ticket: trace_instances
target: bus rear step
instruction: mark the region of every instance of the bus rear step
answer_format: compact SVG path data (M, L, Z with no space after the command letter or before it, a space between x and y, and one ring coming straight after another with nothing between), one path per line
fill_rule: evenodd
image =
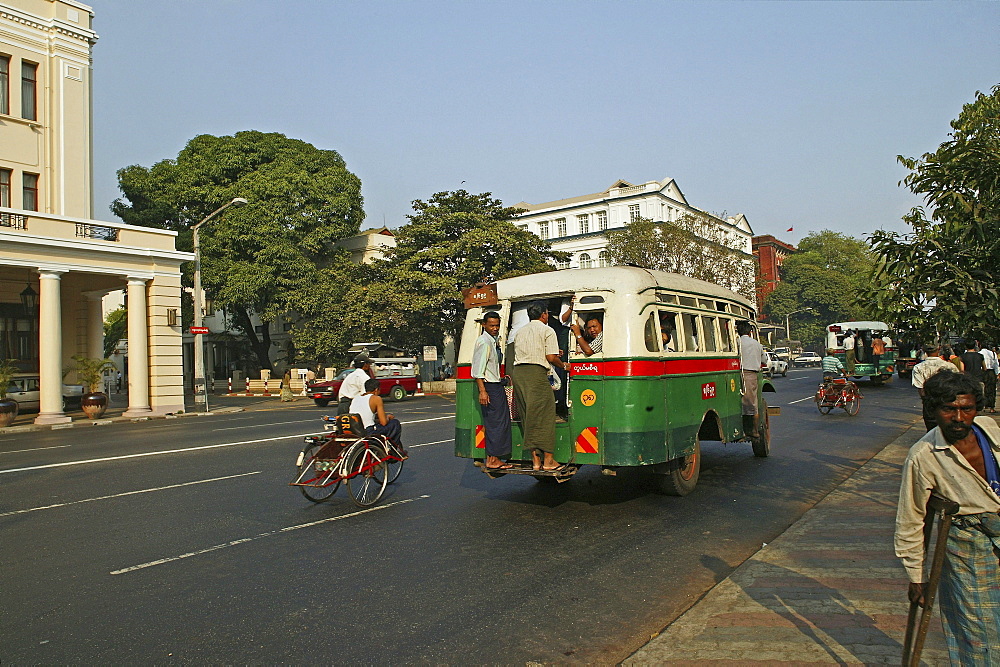
M473 464L481 468L483 472L493 479L496 479L508 474L523 475L530 475L538 477L553 477L558 482L563 482L568 480L579 470L579 466L566 464L555 470L534 470L530 462L519 462L517 461L511 462L514 467L506 469L487 469L482 461L476 460Z

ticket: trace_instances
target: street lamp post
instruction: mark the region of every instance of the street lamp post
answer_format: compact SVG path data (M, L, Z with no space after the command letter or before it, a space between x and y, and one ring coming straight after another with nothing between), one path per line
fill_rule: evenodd
M202 326L203 326L200 249L199 240L199 228L226 209L231 206L240 207L248 203L246 199L237 197L216 209L192 227L193 237L193 245L195 257L193 307L194 305L194 365L195 403L205 403L205 412L209 411L205 373Z
M790 330L790 315L802 312L812 311L812 307L808 307L803 309L792 311L786 315L786 325L785 329L786 333L786 337L790 344L791 339Z

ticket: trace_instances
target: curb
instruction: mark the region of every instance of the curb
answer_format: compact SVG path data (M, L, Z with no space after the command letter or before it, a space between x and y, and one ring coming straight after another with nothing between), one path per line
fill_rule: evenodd
M0 435L51 430L58 430L82 427L99 426L106 426L116 423L132 423L148 421L159 419L173 419L185 417L210 416L218 414L225 414L245 411L244 407L227 406L208 412L193 412L154 414L138 417L125 417L121 416L94 420L83 419L59 424L48 424L44 425L30 424L0 428Z

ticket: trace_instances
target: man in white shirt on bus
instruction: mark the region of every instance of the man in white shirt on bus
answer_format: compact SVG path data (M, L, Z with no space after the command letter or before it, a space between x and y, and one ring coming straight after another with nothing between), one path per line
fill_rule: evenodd
M757 416L758 410L758 392L759 378L763 361L763 346L754 338L750 336L752 329L750 322L741 320L737 325L737 331L740 335L739 342L742 377L743 381L742 408L744 431L754 438L760 437Z
M855 348L856 344L856 340L852 331L848 330L843 339L843 347L845 351L847 373L852 376L854 373L856 361L856 352Z

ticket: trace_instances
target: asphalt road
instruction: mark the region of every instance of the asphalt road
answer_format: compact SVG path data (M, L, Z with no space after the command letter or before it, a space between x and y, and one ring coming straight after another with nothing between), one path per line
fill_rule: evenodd
M772 418L772 457L755 459L748 444L705 443L699 488L683 499L658 495L653 478L639 470L608 478L588 467L564 485L541 484L528 477L488 478L466 460L453 457L453 404L435 396L393 404L412 456L377 507L360 512L342 487L330 502L314 506L289 485L302 434L318 431L320 409L300 402L291 407L255 402L247 412L0 436L0 529L3 559L0 575L0 663L110 662L359 663L615 662L625 658L876 453L919 415L916 391L897 379L885 387L863 387L865 398L859 415L819 415L811 400L819 370L793 370L776 381L771 403L782 407L782 417Z

